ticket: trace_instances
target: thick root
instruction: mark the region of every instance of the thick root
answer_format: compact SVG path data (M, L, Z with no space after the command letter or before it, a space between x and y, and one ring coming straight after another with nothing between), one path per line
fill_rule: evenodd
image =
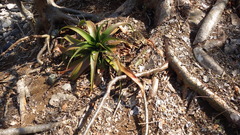
M171 46L171 42L169 38L165 37L166 38L164 42L165 42L166 50L166 55L170 65L177 74L183 81L185 85L196 92L203 97L206 97L205 100L208 101L211 106L215 109L223 114L230 122L236 124L239 128L240 126L240 113L231 107L223 100L208 88L197 78L191 75L192 74L188 72L187 68L183 66L184 64L175 56L174 55L173 49Z

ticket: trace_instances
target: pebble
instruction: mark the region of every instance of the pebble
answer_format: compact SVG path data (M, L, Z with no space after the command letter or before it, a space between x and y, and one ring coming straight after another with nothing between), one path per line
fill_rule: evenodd
M1 16L9 16L10 13L8 12L4 9L2 9L0 13Z
M9 19L5 19L5 20L2 25L3 28L6 28L11 26L12 25L12 21Z
M29 23L26 23L23 25L23 29L27 29L27 27L31 27L27 24Z
M57 74L52 74L48 76L47 82L49 85L53 85L56 81L58 77L57 78Z
M208 81L209 83L209 77L205 75L203 77L203 82L207 83Z
M130 115L138 115L139 113L139 109L136 105L130 112Z
M72 89L71 84L67 83L63 85L62 88L63 90L67 91L71 91Z
M8 8L9 10L15 8L16 4L11 3L6 5L7 6L7 10Z

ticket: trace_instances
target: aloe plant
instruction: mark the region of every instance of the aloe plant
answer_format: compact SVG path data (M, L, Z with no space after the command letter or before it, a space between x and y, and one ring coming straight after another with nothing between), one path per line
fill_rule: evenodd
M87 31L76 26L66 26L61 29L61 31L65 29L69 29L75 32L80 35L83 39L76 39L69 35L67 35L64 37L71 45L67 47L60 47L60 50L64 53L70 57L67 66L67 71L72 70L70 75L70 79L73 80L77 79L90 65L90 74L91 90L93 89L94 79L96 72L97 67L101 67L103 63L107 63L111 66L118 72L120 71L125 73L128 76L140 86L142 86L140 81L133 73L133 72L124 66L115 55L114 51L115 51L117 45L121 43L129 43L124 40L113 37L112 35L116 33L119 26L124 25L128 25L128 23L122 22L117 23L110 26L105 30L102 30L104 23L99 26L90 21L82 21L78 24L84 25Z

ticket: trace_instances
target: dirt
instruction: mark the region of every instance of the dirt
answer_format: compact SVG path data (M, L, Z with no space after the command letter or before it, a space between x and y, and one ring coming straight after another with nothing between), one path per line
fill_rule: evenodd
M99 77L99 83L94 89L93 93L89 95L90 86L89 75L87 72L79 78L75 83L68 80L68 75L63 75L58 72L64 70L64 66L61 62L62 57L46 53L42 57L44 65L39 65L36 60L36 56L41 47L37 46L37 40L22 43L6 57L0 58L0 128L4 129L12 127L20 127L47 123L70 119L70 122L45 132L36 133L40 135L51 134L72 134L83 133L86 127L96 110L110 80L116 77L116 73L111 69L107 70L103 75ZM130 67L135 73L159 67L166 62L166 55L161 56L161 50L165 52L163 39L165 35L175 40L173 45L175 54L180 59L193 75L201 80L232 107L239 112L240 106L240 63L239 59L240 49L238 42L236 44L234 49L230 49L230 52L226 52L227 44L239 39L240 23L235 24L231 16L236 14L234 8L229 4L221 19L210 38L218 39L219 35L218 30L224 31L228 38L225 45L219 48L215 48L208 53L223 67L226 72L224 76L219 76L201 67L196 61L192 53L192 42L200 25L191 25L190 19L183 16L183 11L176 4L174 14L160 26L154 28L151 23L153 10L141 7L135 8L128 18L116 18L112 20L117 22L127 20L143 35L154 43L155 47L145 43L134 37L126 39L134 43L135 46L131 48L119 47L119 54L123 63ZM215 111L204 99L192 90L188 90L183 97L184 84L170 67L168 70L140 78L145 85L145 89L148 97L149 123L149 134L176 134L181 135L190 134L226 134L231 135L240 133L239 129L223 117L220 112ZM120 91L119 82L112 90L111 95L107 100L91 128L89 134L143 134L145 130L145 119L143 101L137 85L129 79L121 81L122 88ZM123 2L122 0L112 1L97 0L96 2L85 0L77 6L78 0L71 0L68 4L60 3L63 5L71 8L102 15L106 15L112 12ZM20 79L24 79L31 96L27 97L26 110L26 114L22 121L20 115L19 108L17 87L17 83ZM207 14L214 2L191 0L191 9L200 9L203 13ZM155 95L151 97L153 78L159 79L158 89ZM58 79L56 83L50 85L47 81L51 75L57 75ZM50 100L59 93L67 98L59 97L55 104L50 103ZM64 89L64 84L70 84L71 89ZM116 36L123 37L127 35L120 33ZM116 110L119 101L120 103L118 109Z

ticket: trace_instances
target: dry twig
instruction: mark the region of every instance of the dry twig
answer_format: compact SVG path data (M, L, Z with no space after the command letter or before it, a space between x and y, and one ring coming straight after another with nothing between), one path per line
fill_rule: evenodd
M84 134L85 135L87 134L89 129L93 123L95 119L102 107L105 102L106 98L109 96L111 89L111 87L118 81L124 79L128 78L127 77L126 75L122 75L120 76L119 76L110 81L108 85L107 90L102 100L98 106L99 106L96 111L91 120L87 126L85 131ZM165 63L164 65L158 68L156 68L151 70L136 74L137 77L146 76L147 76L154 73L163 71L164 70L168 68L168 63ZM146 122L146 126L147 124L148 126L148 122ZM146 133L147 131L147 126L146 127ZM145 110L147 109L145 106ZM145 104L147 104L146 101ZM146 118L148 117L146 116L145 116ZM147 113L146 111L145 113Z

